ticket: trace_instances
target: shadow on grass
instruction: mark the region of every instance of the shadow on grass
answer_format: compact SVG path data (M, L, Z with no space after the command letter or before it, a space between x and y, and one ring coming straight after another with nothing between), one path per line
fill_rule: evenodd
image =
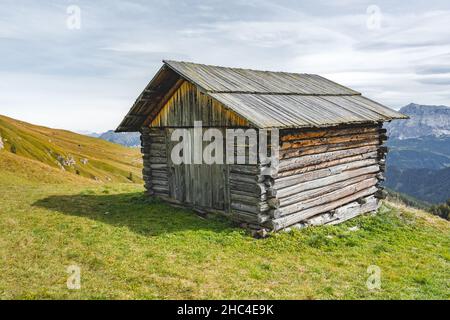
M172 233L190 230L207 230L219 233L228 233L236 231L232 224L223 217L216 217L205 219L200 217L190 210L173 207L161 201L147 197L142 193L130 193L107 195L89 194L67 195L60 195L50 196L35 202L33 206L40 207L68 215L83 217L99 221L120 227L127 227L134 232L144 235L153 236L161 234Z

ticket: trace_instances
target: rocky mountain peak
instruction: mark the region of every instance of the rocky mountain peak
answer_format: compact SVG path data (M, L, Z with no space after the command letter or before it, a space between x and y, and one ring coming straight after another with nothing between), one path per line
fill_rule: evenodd
M407 120L395 120L391 123L387 124L386 127L388 130L391 138L404 139L418 138L428 136L442 137L443 136L450 136L450 107L444 106L422 105L411 103L400 109L401 113L408 115L411 118Z

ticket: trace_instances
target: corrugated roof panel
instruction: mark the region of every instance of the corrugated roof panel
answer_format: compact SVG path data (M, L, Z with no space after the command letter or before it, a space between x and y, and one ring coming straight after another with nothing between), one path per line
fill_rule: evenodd
M318 76L314 75L293 73L261 71L245 69L210 66L185 62L169 61L164 61L168 66L191 82L195 83L207 91L212 92L235 92L258 93L289 94L328 95L329 94L344 95L360 94L355 91Z
M255 94L237 93L209 93L210 96L216 99L243 117L252 120L256 127L265 128L277 127L282 128L309 127L322 127L331 126L348 123L356 123L386 121L396 118L403 117L401 114L375 103L368 99L360 96L316 96Z

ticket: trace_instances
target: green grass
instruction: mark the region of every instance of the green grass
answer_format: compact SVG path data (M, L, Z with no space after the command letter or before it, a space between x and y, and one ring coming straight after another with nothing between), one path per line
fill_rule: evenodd
M23 163L20 158L2 151L0 157L0 298L37 299L45 298L54 299L176 299L249 298L300 299L450 299L450 231L449 222L422 212L391 204L386 205L377 216L361 217L338 226L311 228L288 233L280 233L258 241L220 216L203 219L188 210L177 209L144 196L142 186L133 184L102 184L40 164L32 160ZM66 269L70 264L81 267L81 290L68 290L66 284L67 276ZM381 290L367 290L367 269L372 264L381 268Z

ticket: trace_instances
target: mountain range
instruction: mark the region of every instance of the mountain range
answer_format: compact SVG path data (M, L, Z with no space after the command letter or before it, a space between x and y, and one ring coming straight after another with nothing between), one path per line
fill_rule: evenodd
M394 121L386 125L389 135L388 146L390 150L388 154L387 165L387 175L386 186L391 189L429 203L441 203L450 198L450 107L442 106L420 105L412 103L400 109L401 113L408 115L411 119Z
M77 131L77 133L87 136L97 138L118 144L128 147L140 147L141 142L140 141L140 132L123 132L117 133L113 130L109 130L102 133L93 132L89 131Z
M140 147L141 144L140 139L140 133L138 132L123 132L117 133L113 131L115 130L110 130L108 131L103 133L97 134L96 133L89 135L95 137L111 142L123 145L129 147Z
M420 138L428 136L439 137L443 137L450 136L450 107L444 106L421 105L413 103L411 103L400 109L400 112L411 117L408 120L394 121L386 125L390 135L390 138L403 140L408 139Z

